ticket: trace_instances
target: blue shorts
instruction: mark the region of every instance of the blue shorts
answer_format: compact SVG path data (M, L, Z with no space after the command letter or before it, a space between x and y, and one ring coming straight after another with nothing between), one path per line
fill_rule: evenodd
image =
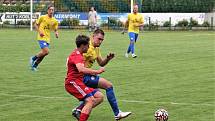
M138 34L133 32L129 32L129 37L130 41L135 41L135 43L138 37Z
M96 88L94 91L86 95L81 101L83 101L87 98L95 95L96 91L97 93L98 91Z
M98 88L98 84L99 80L100 77L97 75L84 75L84 79L83 82L84 82L86 86L93 88Z
M42 40L38 40L38 42L40 46L41 50L42 49L46 47L50 48L49 42L48 44L46 41Z

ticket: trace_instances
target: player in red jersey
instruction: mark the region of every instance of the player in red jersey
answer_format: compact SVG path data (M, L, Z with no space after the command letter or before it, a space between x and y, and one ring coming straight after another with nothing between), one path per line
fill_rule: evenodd
M76 39L76 43L77 49L74 50L67 59L67 68L68 68L67 72L67 76L65 79L65 87L66 91L75 97L80 101L84 101L84 103L83 108L81 112L79 121L87 121L88 118L93 107L94 108L95 107L103 101L103 94L98 90L91 88L87 87L83 82L83 75L86 74L94 74L92 75L100 74L104 72L104 67L102 67L98 70L94 70L89 68L84 67L84 64L83 53L86 53L89 47L89 37L88 37L84 35L79 35Z

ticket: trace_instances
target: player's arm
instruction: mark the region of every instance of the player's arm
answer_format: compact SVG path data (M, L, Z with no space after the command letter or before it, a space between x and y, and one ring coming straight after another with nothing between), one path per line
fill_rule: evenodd
M128 28L129 24L128 20L126 20L124 27L124 28Z
M56 22L56 24L54 26L55 37L58 38L59 37L58 28L58 22Z
M104 59L100 56L97 57L97 61L99 65L99 66L104 67L110 60L114 58L115 54L113 53L109 53L105 59Z
M40 35L42 38L44 35L44 34L39 28L39 27L41 23L43 18L41 17L39 17L36 21L34 25L34 26L36 30Z
M95 17L95 21L97 24L97 13L96 11Z
M145 25L144 24L143 17L141 17L139 24L138 23L137 27L141 27Z
M122 30L121 34L124 34L126 29L127 27L128 29L130 17L129 18L129 14L128 17L125 23L124 22L123 32Z
M141 27L145 24L143 22L139 22L141 23L134 25L137 27Z
M103 68L102 66L99 70L95 70L88 68L84 67L84 64L82 63L77 63L76 66L79 72L81 72L85 74L89 74L94 75L103 73L105 70L104 66Z

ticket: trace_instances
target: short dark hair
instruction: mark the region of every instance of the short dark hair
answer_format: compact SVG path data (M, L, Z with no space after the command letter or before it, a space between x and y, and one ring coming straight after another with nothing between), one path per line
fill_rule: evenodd
M89 42L90 38L88 36L84 35L78 35L76 38L76 45L78 49L81 45L85 45L89 44Z
M52 7L54 7L54 5L53 4L49 4L47 8L48 9Z
M101 29L96 29L93 34L95 35L96 34L102 34L104 37L105 34L103 30Z

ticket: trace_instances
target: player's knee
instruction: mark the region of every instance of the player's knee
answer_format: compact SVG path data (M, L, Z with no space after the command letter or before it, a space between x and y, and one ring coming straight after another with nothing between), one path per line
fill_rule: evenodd
M107 82L104 86L105 90L106 89L113 87L112 83L111 82Z
M86 101L85 99L86 103L92 104L92 106L95 102L96 104L96 101L94 97L89 97Z
M110 81L107 86L107 88L112 88L113 86L113 85Z
M49 54L49 51L47 50L43 50L43 55L45 56Z
M107 81L105 85L105 89L107 89L113 87L113 84L111 82Z
M99 98L99 101L100 103L104 101L104 95L101 93L98 98Z

